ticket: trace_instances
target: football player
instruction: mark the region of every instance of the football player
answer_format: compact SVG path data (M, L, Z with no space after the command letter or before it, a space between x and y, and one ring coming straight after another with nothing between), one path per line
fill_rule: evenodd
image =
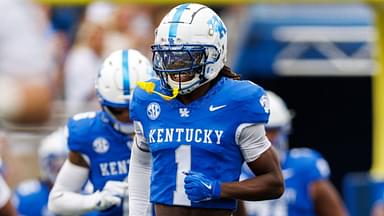
M239 76L225 66L227 47L227 30L221 19L212 9L200 4L183 4L175 7L163 18L156 31L155 43L152 47L154 70L161 79L138 84L140 88L136 88L130 105L131 117L135 122L136 137L132 152L129 177L130 215L144 215L150 208L148 198L154 203L157 216L180 215L231 215L237 206L236 199L261 200L278 198L284 192L284 183L278 159L265 135L264 124L268 121L269 111L267 98L263 89L250 81L238 81ZM248 163L256 177L239 182L241 167L244 160Z
M40 169L41 175L40 179L31 179L21 182L16 188L14 198L13 200L19 214L24 216L49 215L53 215L47 210L48 196L58 173L66 158L68 153L65 136L64 129L65 128L61 127L50 134L41 141L38 152Z
M272 144L278 152L285 180L285 192L281 198L273 201L249 202L245 202L245 206L248 216L339 216L346 216L347 214L343 203L337 191L329 180L330 170L327 161L322 157L320 153L312 149L306 148L294 148L288 151L288 137L291 127L292 114L288 109L284 101L277 95L270 91L266 91L269 98L271 112L269 121L266 127L266 132L268 137ZM245 164L241 178L248 178L254 175Z
M11 199L11 191L2 175L3 174L3 170L2 161L0 157L0 215L9 216L15 216L17 215L17 211L16 210L12 204Z
M131 91L139 80L143 81L150 78L154 75L150 61L135 49L115 51L104 60L96 81L96 88L102 110L95 112L80 113L74 116L67 122L69 155L60 172L49 197L49 209L57 214L76 215L95 210L99 211L99 215L121 215L128 210L128 200L126 199L128 184L126 180L129 170L129 166L133 128L129 117L128 106L130 99ZM89 178L94 188L94 193L89 195L79 194L80 189Z

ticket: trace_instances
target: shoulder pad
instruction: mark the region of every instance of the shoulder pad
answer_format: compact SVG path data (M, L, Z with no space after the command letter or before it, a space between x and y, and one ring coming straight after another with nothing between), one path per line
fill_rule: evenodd
M227 83L231 83L225 87L228 91L229 95L232 99L238 106L237 112L243 113L239 116L244 116L244 122L251 123L267 123L269 116L269 105L266 94L263 88L256 84L250 81L238 81L234 80ZM246 113L248 115L242 115Z
M94 126L97 119L101 112L87 112L83 113L80 113L75 115L68 120L67 125L68 132L67 136L68 146L69 150L74 151L81 151L82 147L82 143L86 141L86 138L90 136L89 135L91 132L93 126Z
M98 114L98 112L85 112L83 113L75 114L74 116L69 119L67 123L68 131L68 135L70 136L74 134L74 133L78 134L87 133L90 126L92 125L96 118Z

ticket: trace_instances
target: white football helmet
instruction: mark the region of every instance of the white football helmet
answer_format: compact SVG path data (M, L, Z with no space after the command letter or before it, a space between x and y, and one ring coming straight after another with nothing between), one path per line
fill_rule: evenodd
M215 78L223 67L226 61L227 49L227 29L220 17L211 9L204 5L192 3L190 4L182 4L175 7L163 18L155 33L155 42L152 48L154 70L161 79L163 87L169 90L178 88L180 94L188 94L200 86ZM175 81L171 79L170 74L178 74L180 77L182 74L195 75L193 79L186 81Z
M54 183L58 173L66 158L68 153L67 142L67 133L65 127L61 127L42 139L39 146L38 152L40 168L41 175L42 179L50 181L52 183Z
M112 53L105 59L99 72L95 85L100 104L105 112L108 119L116 129L122 132L130 133L131 131L132 125L118 121L114 115L110 111L108 107L115 108L126 108L128 109L132 91L136 85L137 81L145 81L155 77L150 61L138 51L133 49L128 49L126 50L119 50Z
M268 128L283 128L290 129L291 125L291 123L292 115L290 111L287 107L284 101L278 95L271 91L267 91L267 96L269 100L270 111L270 115L268 123L266 126Z
M269 101L270 111L270 115L269 120L266 126L267 133L270 130L274 130L278 131L278 135L273 139L275 140L270 140L273 145L277 150L281 158L285 158L285 154L288 148L288 136L291 130L291 121L293 117L292 113L287 107L284 101L278 95L271 91L266 91Z

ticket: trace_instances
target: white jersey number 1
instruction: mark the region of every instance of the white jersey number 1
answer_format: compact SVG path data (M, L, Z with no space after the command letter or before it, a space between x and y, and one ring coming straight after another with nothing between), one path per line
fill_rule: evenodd
M184 189L184 182L185 174L182 172L187 172L191 170L191 146L189 145L180 145L175 151L175 162L177 163L176 178L176 190L174 191L173 198L173 204L175 205L190 206L192 202L188 199Z

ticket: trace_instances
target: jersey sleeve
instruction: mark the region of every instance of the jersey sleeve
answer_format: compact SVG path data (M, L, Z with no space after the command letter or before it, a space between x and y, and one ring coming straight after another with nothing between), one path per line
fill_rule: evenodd
M265 132L264 125L260 124L242 124L237 128L236 134L237 142L239 146L245 161L247 162L251 162L255 160L260 157L260 155L264 153L271 145L270 141L267 138Z
M67 138L68 148L71 152L72 151L84 153L86 152L84 143L86 142L88 136L89 130L88 132L89 124L90 126L92 124L92 120L96 118L96 113L94 112L84 112L86 113L81 113L77 114L70 118L67 122Z
M237 115L242 118L243 123L267 123L269 118L269 112L270 114L268 98L263 88L257 85L250 81L243 81L242 85L239 90L237 97L235 94L234 96L238 101L240 109L238 110L242 112Z
M138 113L138 92L140 91L139 87L135 87L132 97L130 101L129 107L130 115L130 119L135 121L139 120L138 117L139 116Z
M67 129L68 133L67 138L68 148L70 151L79 152L81 151L81 143L77 140L75 135L76 133L74 132L76 127L73 121L73 119L69 119L67 125Z

